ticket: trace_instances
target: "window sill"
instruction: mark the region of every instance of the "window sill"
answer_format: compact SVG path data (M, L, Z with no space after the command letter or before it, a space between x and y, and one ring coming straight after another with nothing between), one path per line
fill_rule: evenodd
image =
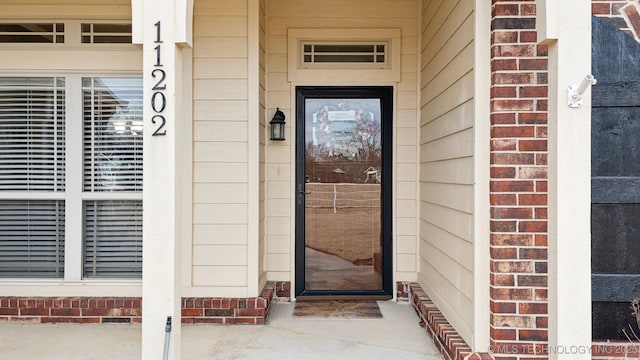
M115 297L140 297L142 294L142 281L139 279L102 279L80 280L40 279L0 279L0 287L4 296L40 296L44 297L59 296L70 297L68 296Z

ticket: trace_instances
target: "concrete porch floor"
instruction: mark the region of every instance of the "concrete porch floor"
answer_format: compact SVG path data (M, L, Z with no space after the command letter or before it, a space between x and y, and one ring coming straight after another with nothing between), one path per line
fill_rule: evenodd
M379 303L383 319L333 320L292 317L294 304L273 304L266 326L237 325L183 325L182 330L182 347L183 359L320 359L402 359L439 360L443 359L428 337L425 330L419 326L418 319L411 305L382 300ZM140 359L141 325L125 325L105 324L97 325L0 323L0 358L16 360L39 359Z

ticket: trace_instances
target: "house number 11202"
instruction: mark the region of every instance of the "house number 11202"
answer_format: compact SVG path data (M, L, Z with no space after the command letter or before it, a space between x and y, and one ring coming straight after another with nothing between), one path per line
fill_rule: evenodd
M154 84L151 89L153 93L151 97L151 106L153 113L151 121L154 126L154 131L152 136L166 136L166 131L165 127L166 123L166 119L164 115L162 115L166 107L167 102L165 93L166 89L166 74L161 61L161 51L162 47L161 32L161 22L159 21L154 24L156 35L154 43L157 44L154 48L155 54L155 59L154 68L151 72L151 75L154 80Z

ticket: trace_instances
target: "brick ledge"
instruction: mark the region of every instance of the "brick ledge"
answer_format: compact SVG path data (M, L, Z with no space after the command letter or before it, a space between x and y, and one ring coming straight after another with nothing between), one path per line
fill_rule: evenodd
M474 353L471 349L438 309L426 294L418 283L407 283L402 289L409 289L408 294L413 307L417 313L421 320L421 324L425 329L438 349L446 360L484 360L495 359L494 356L488 353Z
M141 298L137 297L6 297L0 297L0 321L43 323L142 323L142 309ZM258 297L246 298L222 298L218 297L196 298L182 298L182 323L188 324L199 323L238 324L248 324L257 325L265 323L273 302L287 302L290 298L290 282L268 282Z

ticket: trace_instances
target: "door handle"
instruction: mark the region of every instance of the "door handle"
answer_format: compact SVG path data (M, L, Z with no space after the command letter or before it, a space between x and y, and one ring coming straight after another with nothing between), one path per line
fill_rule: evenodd
M312 193L310 192L308 192L304 190L304 186L303 184L299 184L298 187L298 193L301 195L307 195Z

